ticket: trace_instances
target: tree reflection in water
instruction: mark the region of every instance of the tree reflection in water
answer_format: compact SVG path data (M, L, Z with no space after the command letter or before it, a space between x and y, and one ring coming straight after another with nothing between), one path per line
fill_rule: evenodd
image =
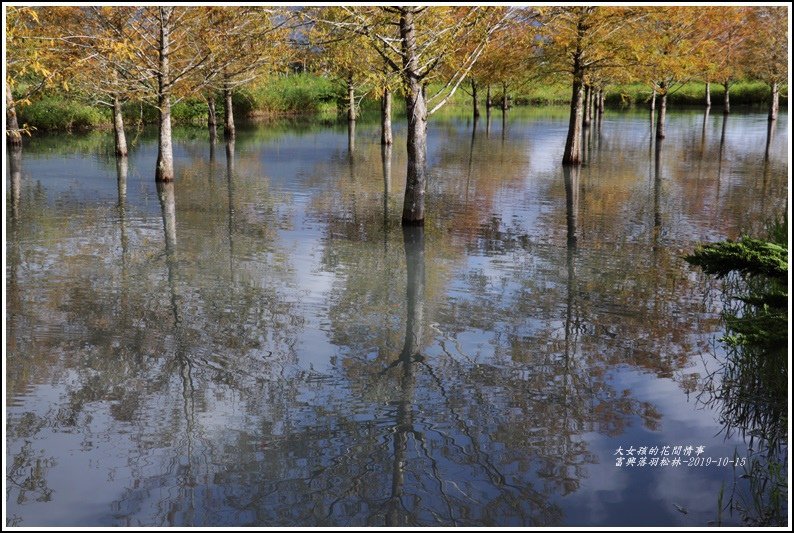
M25 506L47 492L67 451L45 449L51 431L83 448L74 458L106 460L110 509L102 518L119 525L401 526L454 525L546 526L563 524L578 512L565 505L587 491L586 478L599 470L604 442L637 431L663 435L662 414L643 391L614 377L638 373L649 381L680 380L718 321L699 296L691 298L695 277L679 265L677 246L691 242L700 231L730 234L737 224L724 213L759 214L759 198L740 186L754 163L725 144L723 195L713 204L719 161L713 156L693 178L686 170L699 148L700 116L690 146L669 137L655 155L607 122L602 138L595 127L586 169L542 169L545 137L523 123L518 110L505 139L447 124L443 142L433 146L432 223L397 232L399 192L404 184L404 151L382 149L364 123L360 127L354 180L341 148L344 132L311 164L294 167L292 159L311 157L323 142L296 129L285 144L269 128L237 137L237 155L227 147L227 179L208 177L205 138L183 159L176 185L157 188L158 206L148 177L145 190L123 166L117 167L118 207L61 196L55 210L31 180L11 185L8 263L9 440L15 498L26 485ZM786 186L773 150L767 185L771 203ZM57 384L51 408L37 408L29 399L40 384ZM635 130L645 132L645 112ZM24 438L42 446L24 448Z

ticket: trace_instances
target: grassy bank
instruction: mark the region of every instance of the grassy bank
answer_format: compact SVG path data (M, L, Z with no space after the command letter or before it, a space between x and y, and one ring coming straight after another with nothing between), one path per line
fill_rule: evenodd
M732 105L751 105L768 104L770 97L770 89L768 85L759 81L741 81L730 87L730 99ZM611 86L607 91L606 103L611 106L621 106L644 105L650 100L652 93L650 86L640 84ZM668 104L675 105L705 105L706 84L702 82L690 82L668 94ZM724 86L712 82L710 88L712 105L721 105L724 100ZM787 87L785 86L781 89L780 105L785 107L787 100Z
M306 115L332 119L343 104L343 85L326 77L309 74L269 77L236 91L233 97L235 117L269 117L291 115ZM38 131L82 131L110 128L111 118L108 108L86 104L86 99L74 93L57 92L45 95L18 109L20 125L26 124ZM570 86L564 83L538 84L524 86L509 92L513 105L567 105L570 98ZM650 87L640 84L612 86L607 91L606 102L611 107L641 106L646 105L651 95ZM175 123L203 126L207 119L207 106L203 98L187 98L172 106L172 118ZM735 105L763 105L769 100L769 88L762 81L738 82L731 90L731 102ZM668 101L671 106L684 105L703 105L705 98L705 83L691 82L669 95ZM157 123L157 108L147 103L131 102L123 105L126 124ZM455 107L471 107L471 98L465 83L450 100L448 105ZM371 93L361 100L362 113L377 113L378 103ZM724 90L721 85L711 84L712 104L719 106L723 100ZM501 87L492 87L492 98L497 103L501 98ZM781 94L781 106L786 106L788 87L783 87ZM220 124L223 114L223 101L218 97L217 106ZM479 88L480 105L484 107L485 89ZM430 85L427 94L434 94L437 87ZM402 100L397 97L395 105Z

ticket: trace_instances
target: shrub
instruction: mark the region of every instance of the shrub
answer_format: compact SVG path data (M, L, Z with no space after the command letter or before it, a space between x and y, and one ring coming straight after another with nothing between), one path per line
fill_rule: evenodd
M18 108L19 120L20 124L26 124L42 131L64 130L68 131L77 130L88 130L109 124L110 115L108 111L73 101L66 100L59 96L50 95Z

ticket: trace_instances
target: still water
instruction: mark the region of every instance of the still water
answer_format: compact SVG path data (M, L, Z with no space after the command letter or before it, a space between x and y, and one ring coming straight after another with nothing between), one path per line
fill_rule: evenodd
M582 170L564 171L560 165L567 126L567 109L512 110L504 123L498 113L490 126L452 114L432 119L428 147L428 219L424 229L402 230L400 223L406 161L404 131L397 126L394 149L381 150L377 123L359 122L350 147L347 127L289 122L239 128L236 143L211 147L203 130L178 130L175 138L176 182L159 188L153 178L157 139L147 131L135 136L128 162L116 163L109 133L32 139L20 158L8 157L6 304L7 526L382 525L652 525L703 526L718 519L718 494L740 482L741 469L717 465L718 459L746 456L744 441L721 431L718 406L707 406L700 395L703 378L719 364L720 287L681 259L698 243L760 232L767 220L786 209L788 118L783 114L769 139L765 114L669 112L668 138L655 146L646 112L611 112L587 136ZM722 515L722 524L738 523L738 517Z

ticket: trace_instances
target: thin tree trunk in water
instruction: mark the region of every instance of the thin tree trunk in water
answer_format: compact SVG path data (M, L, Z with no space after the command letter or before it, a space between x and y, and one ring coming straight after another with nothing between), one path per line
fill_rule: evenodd
M402 44L404 69L403 74L407 86L406 97L406 111L408 124L407 133L407 177L402 219L403 225L423 225L425 215L426 161L426 140L427 110L424 90L417 74L419 68L416 50L416 40L413 16L413 8L401 8L400 25L400 33Z
M487 84L486 89L486 136L489 136L490 132L491 124L491 108L493 104L492 100L491 91L491 86Z
M590 119L591 113L592 91L592 87L589 85L585 85L584 107L583 112L583 127L590 127L591 117Z
M658 250L658 241L660 236L662 219L660 207L661 185L661 155L663 143L660 139L656 144L654 174L654 219L653 242L653 250L654 252Z
M656 127L656 138L661 139L665 138L665 130L666 108L666 102L667 94L665 84L661 84L660 87L663 91L660 97L659 108L659 112Z
M355 93L352 77L348 77L347 83L348 101L348 121L355 121L356 119Z
M392 148L391 144L382 145L381 151L384 183L384 202L383 206L384 210L384 232L388 231L388 201L391 188L391 168Z
M656 105L656 100L657 94L656 89L654 86L652 93L652 95L650 101L650 111L654 113Z
M355 150L355 138L356 120L348 120L348 153L352 158L352 155Z
M502 98L501 109L503 113L508 110L508 96L507 87L505 83L503 83L502 86Z
M566 196L566 214L567 240L569 244L575 243L578 237L577 233L579 201L579 185L580 167L575 166L571 168L567 166L563 168L564 181Z
M584 97L583 82L583 71L580 65L580 60L581 52L577 49L574 61L574 73L572 87L572 94L570 108L569 126L563 159L563 165L581 165L581 141L583 101Z
M708 108L712 107L711 106L711 99L710 82L706 82L705 91L705 106Z
M725 88L724 99L724 108L723 113L725 114L729 114L730 112L730 98L729 94L730 86L730 82L727 81L723 84Z
M168 270L168 280L170 288L172 311L174 316L175 326L182 323L178 303L179 295L177 284L177 245L176 226L175 207L174 184L159 182L157 186L158 197L160 201L165 240L166 256L166 262Z
M158 93L159 121L159 136L157 166L155 180L159 182L168 182L174 180L172 136L171 128L170 75L170 66L169 59L170 47L171 17L174 7L160 7L160 31L159 54Z
M9 142L8 147L9 155L8 160L11 183L11 217L13 225L19 223L19 208L21 196L21 179L22 175L21 171L22 161L22 146L19 144L13 144Z
M118 209L120 228L120 237L122 252L122 277L126 280L126 267L128 251L128 243L129 241L126 229L125 217L127 188L128 166L128 157L119 157L116 159L117 175L117 185L118 201L117 205Z
M388 87L384 89L381 105L381 145L391 145L393 141L392 134L391 118L392 96L391 90Z
M127 156L128 152L125 134L124 131L124 127L121 104L118 95L113 95L113 118L114 128L115 150L117 156L123 157Z
M771 96L768 120L772 121L776 120L778 116L779 102L779 89L777 81L773 81L771 85Z
M769 157L771 144L774 136L775 130L775 120L768 120L767 135L765 149L764 165L765 165L764 171L766 172L768 169Z
M207 96L208 112L208 127L210 139L211 144L216 142L217 136L217 118L215 97L214 93Z
M477 84L473 78L470 80L472 92L473 117L476 120L480 115L478 104L477 91Z
M700 154L702 158L705 146L706 134L706 128L708 121L710 112L710 108L708 106L705 110L702 128L701 137Z
M11 90L8 84L6 86L6 117L7 121L6 126L6 130L7 142L9 146L21 146L21 134L19 130L18 120L15 109L15 104Z
M234 139L236 135L236 130L234 121L232 91L228 84L223 90L225 106L225 114L224 135L226 139Z

